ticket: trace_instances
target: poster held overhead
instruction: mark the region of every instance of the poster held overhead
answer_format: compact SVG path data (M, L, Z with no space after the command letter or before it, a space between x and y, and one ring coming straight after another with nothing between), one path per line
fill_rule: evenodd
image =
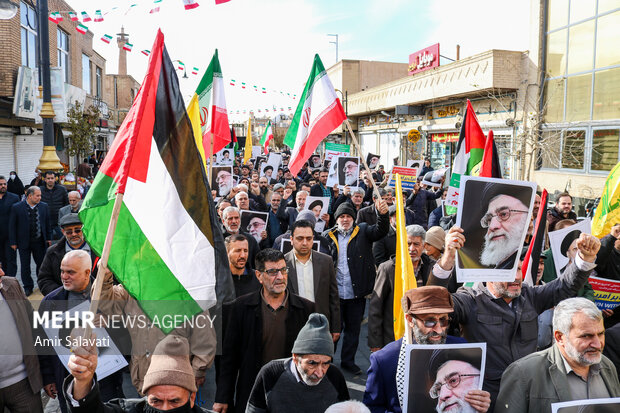
M591 234L591 218L586 219L568 227L548 233L550 246L552 251L553 259L556 271L559 276L564 273L569 263L574 261L577 251L576 242L581 233Z

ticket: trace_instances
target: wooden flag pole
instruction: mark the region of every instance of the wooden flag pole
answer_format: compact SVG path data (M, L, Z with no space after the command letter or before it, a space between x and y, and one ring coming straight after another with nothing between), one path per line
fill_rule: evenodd
M118 219L123 200L124 193L117 193L115 199L111 217L107 231L103 249L101 257L98 263L98 268L99 270L91 291L91 300L89 310L92 314L97 314L98 308L104 278L104 273L107 269L108 260ZM91 335L91 330L90 325L87 325L83 337L89 339Z
M212 174L213 159L214 145L214 134L211 132L209 132L211 136L210 145L209 165L208 172L209 180L209 182L210 186L213 181L211 176Z
M348 118L344 121L350 134L353 142L356 147L358 152L360 155L360 159L363 164L366 171L368 175L368 179L373 185L373 191L376 199L381 199L381 197L377 185L372 176L372 173L368 166L366 161L362 153L361 148L358 141L356 136L353 131L350 123Z

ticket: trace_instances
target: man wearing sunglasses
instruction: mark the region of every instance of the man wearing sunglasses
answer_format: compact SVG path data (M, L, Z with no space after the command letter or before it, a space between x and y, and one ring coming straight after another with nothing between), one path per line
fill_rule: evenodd
M423 286L406 292L402 300L402 304L408 326L409 336L390 343L380 350L371 354L365 393L363 401L370 408L371 412L387 412L400 413L403 398L405 365L405 344L453 344L466 342L463 338L446 335L450 320L450 316L453 311L453 303L451 295L445 287L433 286ZM469 395L471 405L479 406L481 412L488 411L482 407L490 405L490 396L488 392L476 390ZM426 366L422 366L419 371L426 372Z
M70 213L65 215L61 218L59 223L63 237L47 250L37 277L37 283L42 294L45 296L62 285L60 266L62 260L66 253L73 250L86 250L91 256L93 263L97 257L91 250L89 246L86 242L82 230L82 224L77 213Z

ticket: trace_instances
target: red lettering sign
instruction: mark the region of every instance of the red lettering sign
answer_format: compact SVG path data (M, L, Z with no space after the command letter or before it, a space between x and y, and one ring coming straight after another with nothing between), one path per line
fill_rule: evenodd
M439 43L437 43L424 49L410 55L409 58L409 69L408 74L411 75L431 68L438 67L440 60L439 47Z

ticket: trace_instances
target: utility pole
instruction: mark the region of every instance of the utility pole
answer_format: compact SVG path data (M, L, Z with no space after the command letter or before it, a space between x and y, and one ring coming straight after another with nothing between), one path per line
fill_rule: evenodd
M335 41L330 41L331 44L335 44L336 50L336 64L339 60L338 59L338 34L328 34L328 36L330 36L335 37Z

